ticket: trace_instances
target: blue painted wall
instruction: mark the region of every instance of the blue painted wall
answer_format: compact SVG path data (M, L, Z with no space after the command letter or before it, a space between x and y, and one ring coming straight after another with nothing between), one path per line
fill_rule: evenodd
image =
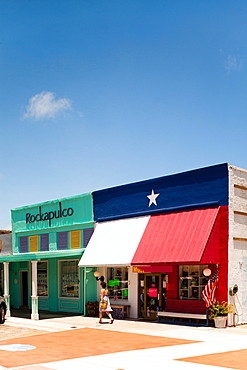
M216 206L223 206L228 205L228 163L217 165L167 176L152 179L97 191L92 193L93 197L94 213L95 221L101 221L125 217L138 216L142 215L169 212L180 210L192 209L201 207ZM153 189L155 194L159 194L156 199L156 206L153 202L150 206L148 195L150 195Z

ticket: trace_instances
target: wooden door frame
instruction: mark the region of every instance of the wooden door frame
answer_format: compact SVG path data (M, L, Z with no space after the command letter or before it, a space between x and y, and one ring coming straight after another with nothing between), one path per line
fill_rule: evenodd
M144 318L146 319L150 318L147 315L147 289L146 278L150 276L158 276L159 278L158 296L159 306L163 305L162 304L162 273L145 273L144 276Z

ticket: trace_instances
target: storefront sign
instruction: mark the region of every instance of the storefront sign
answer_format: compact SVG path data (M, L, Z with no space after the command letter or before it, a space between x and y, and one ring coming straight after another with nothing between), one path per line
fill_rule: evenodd
M60 218L70 216L72 216L74 212L73 208L62 208L62 204L63 203L59 202L59 209L54 211L46 212L42 213L41 205L39 208L39 213L38 213L35 215L28 213L26 213L26 224L43 221L49 221L49 226L51 226L51 220L55 218L57 219Z
M172 266L133 266L132 271L138 273L165 273L172 272Z

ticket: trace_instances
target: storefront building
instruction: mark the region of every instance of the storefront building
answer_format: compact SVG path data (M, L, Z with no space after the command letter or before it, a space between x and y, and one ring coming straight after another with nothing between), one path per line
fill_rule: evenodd
M12 235L13 255L5 260L9 265L4 278L8 282L9 294L9 308L31 308L31 319L39 319L39 310L55 312L64 312L84 313L84 300L95 298L95 286L90 290L90 284L95 285L95 279L90 269L79 269L78 263L89 241L94 229L92 198L90 193L81 195L18 208L11 210L12 220ZM84 279L87 279L88 292L84 286Z
M5 280L4 279L5 271L9 270L8 269L8 264L5 259L12 255L12 236L11 231L7 230L0 230L0 295L2 296L4 295L6 300L7 306L7 311L6 313L8 317L10 313L9 308L9 306L8 301L9 303L8 285L7 285Z
M201 294L209 278L202 273L207 267L213 274L217 269L219 278L217 293L217 300L234 300L235 298L229 295L229 289L233 284L238 284L238 299L244 312L239 318L239 322L247 322L246 282L247 272L247 171L225 163L222 164L162 177L106 189L93 192L94 217L96 222L95 230L86 250L81 259L79 265L87 268L94 267L104 277L108 284L111 302L115 304L128 306L129 317L138 318L155 319L158 308L173 312L205 313L206 309Z

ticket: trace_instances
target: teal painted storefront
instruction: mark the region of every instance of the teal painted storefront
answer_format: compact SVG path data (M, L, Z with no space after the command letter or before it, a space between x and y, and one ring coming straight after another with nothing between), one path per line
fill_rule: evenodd
M31 308L37 316L37 310L42 310L54 312L63 312L84 313L85 303L89 300L96 300L96 282L93 274L94 270L89 268L79 268L78 263L89 241L94 229L92 199L91 193L85 194L18 208L11 210L12 220L12 232L13 254L6 259L9 264L9 280L10 308Z

